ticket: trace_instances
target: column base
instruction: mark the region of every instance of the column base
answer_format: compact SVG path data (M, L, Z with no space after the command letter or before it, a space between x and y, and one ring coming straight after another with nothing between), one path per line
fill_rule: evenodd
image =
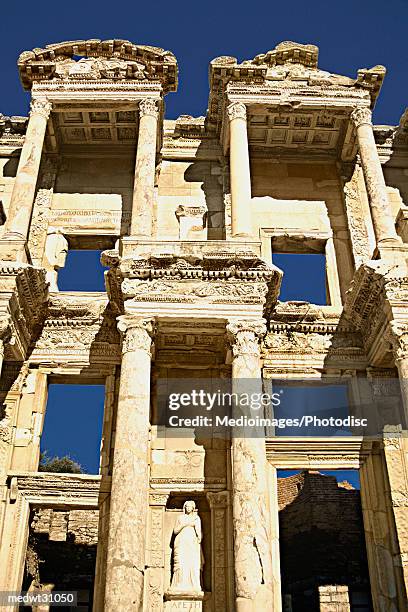
M27 248L25 239L17 236L12 236L8 237L4 237L0 239L0 260L7 261L15 261L23 263L31 263L31 259Z

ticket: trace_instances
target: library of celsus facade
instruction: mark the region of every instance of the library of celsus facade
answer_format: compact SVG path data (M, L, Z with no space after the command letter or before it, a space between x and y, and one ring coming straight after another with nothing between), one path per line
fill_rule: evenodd
M318 47L289 42L241 63L235 57L219 57L210 62L207 116L165 119L165 97L178 89L178 64L172 52L119 40L91 40L54 44L22 53L18 61L21 83L31 96L29 117L0 117L0 353L2 361L0 423L0 591L69 589L83 594L77 609L112 612L178 610L213 612L305 611L408 611L408 450L406 418L408 406L408 112L397 126L372 125L372 115L385 75L385 67L362 68L355 77L337 75L318 66ZM178 436L160 421L156 390L167 380L228 381L234 390L246 379L268 388L275 379L314 384L330 377L342 382L353 405L361 403L376 427L369 435L279 435L268 427L261 436L240 435L240 430L191 427L190 435ZM99 475L38 471L49 384L105 385L105 398ZM105 291L63 291L57 283L71 250L100 250L105 271ZM301 255L304 263L319 253L325 266L321 279L311 271L307 282L324 286L325 301L315 304L300 293L288 301L281 297L286 271L274 254ZM359 470L360 493L318 474L322 470ZM319 540L323 533L339 540L331 554ZM316 545L319 557L314 575L307 556ZM187 529L199 541L189 559ZM279 479L279 470L297 470L297 475ZM326 523L322 488L326 487L329 507ZM342 558L344 567L338 571L332 560Z

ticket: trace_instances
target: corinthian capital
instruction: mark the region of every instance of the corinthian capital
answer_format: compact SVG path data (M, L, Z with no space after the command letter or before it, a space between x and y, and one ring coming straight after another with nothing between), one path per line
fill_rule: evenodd
M36 115L40 115L46 119L48 119L52 108L52 104L48 99L44 97L40 98L36 97L37 98L32 98L30 105L30 116Z
M141 100L139 104L139 116L142 117L146 115L148 115L152 116L156 118L158 117L158 110L156 101L152 99L147 98L142 100Z
M134 317L129 315L122 315L117 318L117 326L122 338L122 354L123 354L137 350L143 350L150 354L152 342L155 332L155 320L151 318Z
M246 105L241 102L233 102L227 106L227 113L230 121L237 118L246 120L247 116Z
M372 125L372 115L371 110L367 107L356 107L351 113L350 117L356 129L362 124Z
M226 328L228 338L232 348L234 356L245 355L260 355L260 348L259 343L266 333L266 323L265 318L251 321L235 320L228 323Z

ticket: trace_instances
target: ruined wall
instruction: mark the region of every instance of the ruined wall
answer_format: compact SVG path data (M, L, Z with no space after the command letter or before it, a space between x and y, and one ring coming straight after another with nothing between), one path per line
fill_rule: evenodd
M352 488L347 482L338 484L335 477L323 475L315 471L304 471L298 474L284 478L278 478L278 493L281 561L283 592L295 592L316 585L349 585L349 589L368 585L368 571L365 551L364 532L361 509L360 492Z

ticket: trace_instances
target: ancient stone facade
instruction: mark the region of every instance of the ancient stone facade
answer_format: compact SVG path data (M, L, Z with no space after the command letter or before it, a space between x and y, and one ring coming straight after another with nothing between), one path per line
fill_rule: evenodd
M406 428L408 361L408 115L405 111L398 126L373 126L371 114L386 72L382 66L360 70L354 79L320 69L317 46L286 42L243 63L225 55L211 61L208 115L164 119L164 96L177 90L177 61L171 52L122 40L91 40L55 44L22 53L17 63L23 87L32 92L29 118L0 116L0 352L2 368L0 426L0 592L34 587L93 589L93 596L83 598L83 608L98 611L203 610L207 612L275 610L301 610L281 585L277 469L360 469L361 505L372 605L375 612L408 611L408 446ZM401 419L390 422L386 411L377 411L381 436L318 437L240 436L240 430L176 438L155 421L155 390L160 380L195 378L230 380L234 390L247 378L260 388L276 378L317 381L332 376L342 379L356 395L367 380L365 404L374 407L384 398L402 397ZM38 472L39 453L49 381L105 383L105 403L99 476ZM171 594L172 534L187 499L195 502L201 522L204 563L200 593ZM283 272L272 264L273 253L324 253L326 261L327 304L279 300ZM69 249L102 249L107 291L98 293L58 291L58 275ZM333 579L331 584L316 584L319 609L345 612L355 609L347 584ZM63 558L82 560L83 582L74 571L70 579L56 575L53 559L63 564ZM391 381L399 377L401 390L396 392ZM39 557L46 558L43 574Z

